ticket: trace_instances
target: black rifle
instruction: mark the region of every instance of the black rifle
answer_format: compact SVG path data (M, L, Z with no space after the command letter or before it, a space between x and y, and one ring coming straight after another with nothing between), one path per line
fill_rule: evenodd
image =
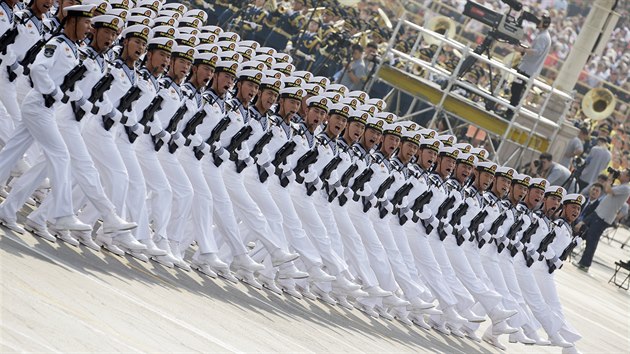
M282 184L284 179L282 179L282 172L279 167L283 163L285 162L287 157L291 155L295 151L296 147L296 143L293 141L289 141L283 145L276 153L274 158L271 163L276 167L276 172L275 170L276 175L280 178L280 183ZM264 183L268 179L269 175L266 171L260 171L259 176L261 183ZM284 186L289 183L287 179Z
M524 220L523 218L519 218L514 224L512 224L506 235L506 236L509 240L514 241L517 233L521 230L523 223L524 225ZM501 243L498 247L498 252L501 253L505 246ZM512 253L512 247L515 247L510 243L507 247Z
M190 145L190 140L188 140L189 136L194 134L198 125L200 125L207 114L203 108L197 112L186 124L182 130L181 134L186 140L185 144L186 146ZM178 149L178 145L173 142L169 142L169 150L172 154Z
M391 174L388 178L383 181L377 190L374 196L378 199L382 199L387 191L395 181L395 177ZM370 209L370 204L368 203L364 203L364 206L363 211L366 212Z
M88 101L93 104L99 101L99 102L103 100L103 95L109 90L114 79L113 74L109 73L100 79L93 87ZM77 121L81 121L83 118L86 112L80 108L76 108L75 117ZM94 106L91 111L92 114L96 114L98 111L98 107Z
M213 129L209 137L205 142L207 145L211 146L219 140L222 133L226 130L229 125L230 121L229 117L225 116L225 117L221 119ZM199 160L203 159L204 154L200 147L193 147L195 157Z
M435 217L439 220L443 219L447 215L448 211L452 208L455 202L455 198L452 194L439 206L438 211Z
M468 211L469 205L464 202L455 210L451 216L450 223L454 230L454 234L456 238L456 241L459 247L465 241L464 237L460 234L459 230L455 229L457 225L459 225L463 216Z
M0 52L4 55L6 55L8 47L14 43L16 38L18 34L18 31L17 26L13 26L13 27L6 31L0 38Z
M356 193L360 190L362 190L366 183L369 182L374 172L371 168L367 168L360 174L355 179L351 189L353 193L353 197L352 197L354 201L358 201L361 197ZM339 203L341 207L346 204L348 199L345 195L339 195ZM365 202L364 205L365 207Z
M234 161L238 161L235 151L241 147L242 143L246 140L252 135L253 131L251 125L246 125L241 128L232 138L226 150L230 155L230 160ZM223 163L222 159L215 155L214 156L214 164L218 167Z
M419 196L416 198L411 208L412 212L413 210L412 220L414 223L418 222L419 218L416 213L421 211L426 204L430 201L433 195L433 191L428 189ZM399 221L402 226L408 221L406 216L401 215Z
M322 182L326 184L328 179L332 173L338 166L341 161L341 156L337 156L331 160L324 168L321 173L319 177ZM315 186L311 184L307 184L306 187L307 191L307 195L312 195L315 191L316 190Z
M153 99L149 105L144 111L142 116L139 122L144 128L144 133L149 133L151 129L147 126L149 122L153 121L156 112L161 109L161 105L163 101L163 97L159 95ZM130 143L134 143L138 136L135 132L132 131L130 127L125 127L126 132L128 136Z
M488 233L492 235L495 234L507 218L507 213L504 212L493 222L489 230L488 229ZM478 247L481 248L485 245L485 240L483 239L478 239Z
M358 169L358 165L354 164L352 164L342 175L340 179L340 185L344 188L348 186L349 182L349 181L354 175ZM333 189L329 191L328 200L330 204L338 195L336 189ZM346 200L347 202L347 197Z
M397 190L392 198L391 202L393 206L393 213L396 214L398 213L398 206L402 201L410 192L413 187L412 183L407 183ZM382 220L387 214L387 209L383 208L380 208L379 212L379 216Z
M30 66L34 61L38 54L41 50L46 44L49 40L57 36L63 29L63 23L54 31L48 39L41 38L32 46L28 49L23 58L19 63L23 68L23 73L25 76L30 74Z
M539 254L539 256L538 260L541 261L544 259L544 252L546 252L548 248L549 244L551 244L555 238L556 234L556 230L553 230L543 238L537 250Z
M470 224L469 227L469 231L472 237L468 240L472 242L474 236L477 232L479 225L481 225L485 220L485 219L488 215L488 214L487 210L483 210L482 212L478 214L472 219Z
M271 140L273 136L272 132L268 131L258 140L250 152L250 157L254 159L261 154L264 148ZM242 170L247 166L244 162L240 161L236 161L236 169L239 174ZM261 172L259 169L259 176Z
M117 108L120 113L123 114L123 118L121 118L121 123L126 122L125 112L129 111L133 103L138 100L141 95L141 89L137 86L132 86L125 94L120 100L119 104ZM105 130L109 131L115 122L110 118L103 117L103 121Z
M169 123L164 130L170 134L176 132L177 126L187 111L188 109L187 105L183 103L183 105L179 107L175 113L169 121ZM164 144L163 140L153 137L155 148L155 152L159 151ZM170 144L169 145L169 152L173 153L176 151L171 149ZM171 136L170 142L171 144L173 140Z
M74 90L75 83L83 78L86 72L87 72L87 68L81 63L73 68L69 73L65 75L62 83L59 87L64 94L63 98L61 100L62 103L68 103L69 97L65 95L65 92ZM45 105L48 108L52 107L55 101L52 95L46 94L48 95L44 95Z
M311 149L299 158L296 167L292 170L295 174L295 178L296 182L300 183L300 184L304 182L304 178L301 173L308 170L309 166L316 162L319 153L317 149ZM281 183L284 188L287 185ZM286 182L288 183L288 179Z

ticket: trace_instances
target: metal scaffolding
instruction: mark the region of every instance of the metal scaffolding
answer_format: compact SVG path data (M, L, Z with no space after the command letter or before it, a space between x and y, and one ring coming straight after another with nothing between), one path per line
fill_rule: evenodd
M569 94L556 89L555 84L551 85L522 75L498 61L475 53L472 48L407 20L404 14L398 22L389 41L385 52L373 75L366 84L367 93L379 82L387 84L390 88L384 99L401 120L413 119L417 116L435 110L428 126L435 127L437 120L443 117L447 127L446 131L452 135L462 125L472 125L488 133L486 148L494 153L492 158L499 164L515 166L519 164L525 152L535 153L547 151L557 135L573 100L573 93ZM500 75L500 80L493 92L464 80L458 79L458 73L467 56L472 56L481 64ZM541 105L533 111L528 107L524 107L527 93L515 108L504 98L500 97L500 93L509 75L527 82L526 93L535 88L544 99ZM515 114L512 120L508 120L485 109L483 104L473 102L461 94L461 89L478 96L483 102L513 110ZM443 67L438 59L447 46L452 51L457 51L462 54L455 68ZM555 122L543 116L553 98L564 105L559 119ZM419 58L420 45L426 43L429 37L437 46L430 62ZM398 44L411 34L416 36L412 47L406 52L396 49ZM411 103L406 109L400 105L405 94L412 98ZM418 102L424 102L429 108L414 110ZM547 134L541 134L540 129L544 127ZM517 145L516 149L510 148L510 144ZM463 121L459 124L454 124L458 120ZM490 134L496 138L490 139ZM424 75L420 76L420 69Z

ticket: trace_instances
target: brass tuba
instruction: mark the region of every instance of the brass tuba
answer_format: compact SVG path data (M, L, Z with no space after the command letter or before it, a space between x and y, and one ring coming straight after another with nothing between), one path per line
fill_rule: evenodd
M616 99L614 95L610 90L603 88L595 88L588 91L584 96L581 103L581 107L582 111L586 117L595 121L603 120L613 113L616 103Z
M456 26L455 22L451 19L445 16L437 16L430 19L427 23L425 27L427 29L443 35L448 38L454 38L456 31ZM432 36L427 35L422 39L429 45L436 44L434 45L439 45L439 40L438 40Z

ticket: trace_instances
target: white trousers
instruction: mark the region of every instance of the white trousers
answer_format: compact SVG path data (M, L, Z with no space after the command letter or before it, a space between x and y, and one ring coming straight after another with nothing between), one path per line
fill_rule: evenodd
M130 182L129 174L127 173L127 169L114 138L112 131L106 131L102 126L101 117L86 116L82 122L83 124L82 134L89 152L101 178L101 182L106 194L115 207L119 215L126 215L126 200ZM97 220L99 215L95 208L91 204L87 204L80 216L83 221L92 226ZM75 201L77 206L81 206L86 205L88 198L82 193L75 193Z
M409 271L407 264L403 258L403 254L399 249L390 226L392 217L391 213L387 215L381 220L376 209L371 209L369 213L372 218L372 224L386 252L394 275L398 284L407 298L411 299L419 297L428 290L424 286L418 283L419 278L413 279ZM396 231L402 231L400 229Z
M449 285L446 281L439 264L430 245L426 234L420 225L409 221L402 227L405 231L412 254L418 270L424 280L426 285L430 288L432 293L443 307L455 306L460 301L463 301L465 306L469 307L474 304L474 300L471 296L465 289L459 292L459 300L455 296Z
M81 133L81 124L76 121L71 121L64 117L58 121L59 129L69 151L71 160L71 173L75 186L73 193L82 193L98 212L102 216L116 211L116 209L107 196L102 185L99 173L95 166L91 156ZM29 218L41 224L45 223L52 211L54 197L51 196L46 199L39 208L30 214ZM62 109L57 112L57 115L72 114L69 105L66 109ZM92 116L87 118L96 119ZM81 207L79 204L74 207Z
M143 174L147 192L147 211L151 225L152 224L155 240L163 239L168 239L167 230L168 223L171 211L173 194L167 177L158 158L151 138L146 134L141 134L133 144L139 164Z
M180 246L180 251L184 251L184 249L189 247L194 239L198 245L201 254L212 253L218 253L217 243L212 231L213 217L213 202L212 195L204 176L201 162L195 157L190 148L186 147L180 147L176 153L190 181L194 191L191 214L189 218L189 227Z
M22 108L22 121L16 128L12 137L0 152L0 181L6 181L13 167L35 141L42 147L46 164L47 174L50 178L52 194L55 198L55 213L49 216L56 218L73 214L72 194L70 176L70 157L64 141L58 129L53 108L45 108L43 96L33 89L25 99Z
M517 255L514 263L516 275L524 298L533 314L548 335L554 335L561 329L563 321L551 308L547 303L542 294L542 290L539 285L532 269L527 267L524 259L521 255Z
M216 167L212 161L212 156L205 156L201 161L205 179L210 189L213 200L213 220L216 226L215 232L215 236L218 236L217 241L220 241L228 245L232 256L238 256L248 253L240 233L234 210L233 204L224 182L222 170L224 166Z
M185 228L189 218L192 206L194 193L192 185L176 155L172 154L168 151L168 146L164 145L157 153L158 158L166 175L173 194L170 217L167 228L167 232L168 238L172 245L178 245L182 243L186 237L185 234Z
M363 213L363 205L350 199L345 206L347 208L350 219L359 235L360 235L371 265L381 288L387 291L393 292L397 291L399 287L394 276L386 251L374 229L370 217L374 216L371 212ZM375 210L371 209L372 213Z
M331 239L328 234L327 229L319 215L313 201L313 196L306 195L306 189L304 185L296 183L291 183L287 188L289 189L295 209L301 221L306 233L317 249L323 261L330 274L337 275L347 270L347 266L342 258L333 250Z
M570 343L574 343L583 337L569 324L563 312L562 306L557 291L553 273L549 274L546 262L540 262L536 261L532 267L532 271L543 297L551 310L561 321L560 335L567 341Z
M347 263L353 268L365 287L370 287L379 285L374 271L371 267L369 258L360 236L350 219L346 206L342 207L339 205L338 200L334 200L331 204L332 211L340 234L344 252L343 256Z

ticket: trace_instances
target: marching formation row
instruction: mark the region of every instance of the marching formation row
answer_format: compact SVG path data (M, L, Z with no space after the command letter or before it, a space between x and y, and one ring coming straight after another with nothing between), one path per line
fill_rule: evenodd
M400 123L383 101L304 71L295 71L290 56L205 23L208 15L202 10L186 10L183 5L141 0L131 9L123 9L128 0L93 1L57 9L57 17L46 18L51 0L33 0L28 8L14 12L4 0L2 17L12 23L3 36L2 60L3 148L0 152L0 181L10 181L0 208L0 223L20 234L27 230L53 243L57 238L74 245L131 255L142 260L216 276L300 298L305 297L360 310L368 314L479 341L476 331L487 316L492 322L482 339L502 349L499 335L508 334L511 342L560 346L572 352L580 336L565 320L554 282L554 274L581 239L571 226L579 215L584 197L488 161L488 152L408 121ZM17 222L17 213L33 194L42 202L28 217L23 229ZM194 254L188 260L185 253L195 243ZM549 340L537 335L541 326ZM93 238L92 226L99 225Z

